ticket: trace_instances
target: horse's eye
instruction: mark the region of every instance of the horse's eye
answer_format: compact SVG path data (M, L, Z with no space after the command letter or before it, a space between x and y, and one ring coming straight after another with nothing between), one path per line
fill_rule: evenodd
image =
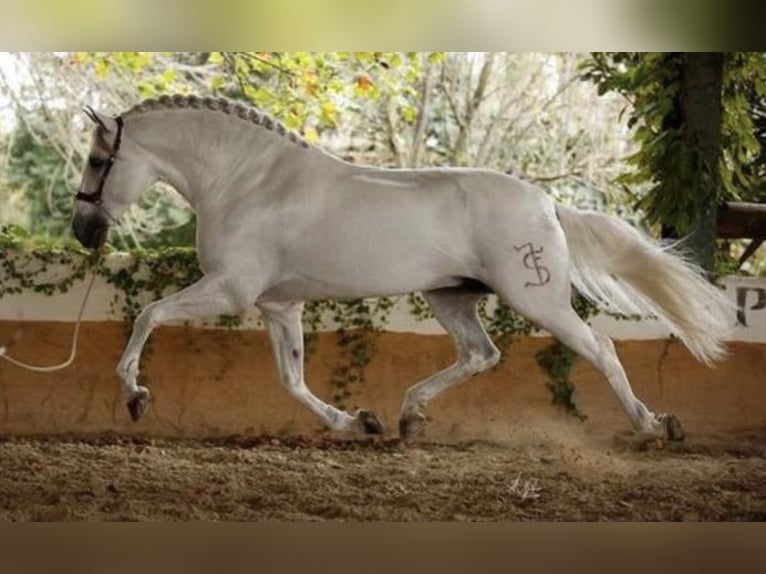
M95 169L100 169L105 164L105 160L103 158L96 156L90 156L88 161L89 161L90 168L91 167Z

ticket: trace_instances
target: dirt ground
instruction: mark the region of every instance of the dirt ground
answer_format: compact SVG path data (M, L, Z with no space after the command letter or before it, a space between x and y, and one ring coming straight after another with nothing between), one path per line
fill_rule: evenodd
M165 440L106 437L85 439L11 438L0 441L0 519L7 521L116 520L434 520L766 520L766 441L761 437L739 437L738 441L693 442L677 446L651 444L640 448L622 436L596 440L569 428L528 431L503 442L404 443L397 440L288 437L231 438L214 441Z

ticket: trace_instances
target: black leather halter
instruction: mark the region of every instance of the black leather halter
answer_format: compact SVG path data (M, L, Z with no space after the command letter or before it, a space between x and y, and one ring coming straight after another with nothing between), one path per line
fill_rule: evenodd
M117 154L120 148L123 129L123 119L118 115L115 119L117 126L117 131L114 145L108 158L101 174L99 184L95 192L87 193L79 190L76 196L76 200L82 201L96 205L100 205L102 201L102 196L104 185L109 174L116 159Z

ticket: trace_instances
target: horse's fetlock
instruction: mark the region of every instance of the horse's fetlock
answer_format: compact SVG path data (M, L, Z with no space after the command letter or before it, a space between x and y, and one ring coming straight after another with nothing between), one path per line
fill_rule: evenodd
M130 360L120 362L116 370L117 375L124 380L133 379L137 378L138 372L138 363L136 359L128 359Z

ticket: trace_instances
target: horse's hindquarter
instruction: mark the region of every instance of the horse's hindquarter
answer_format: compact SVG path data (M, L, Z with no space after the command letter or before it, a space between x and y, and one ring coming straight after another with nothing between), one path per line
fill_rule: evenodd
M497 193L516 194L507 184L509 180L498 174L465 170L385 170L351 168L348 174L321 183L305 198L308 203L303 223L295 222L294 232L285 234L279 245L273 244L274 236L269 241L271 247L281 252L280 277L273 277L261 300L281 300L392 295L456 285L466 278L479 278L482 264L476 230L481 229L480 236L485 237L493 208L492 199ZM500 180L508 190L496 189ZM511 222L501 221L504 228Z

